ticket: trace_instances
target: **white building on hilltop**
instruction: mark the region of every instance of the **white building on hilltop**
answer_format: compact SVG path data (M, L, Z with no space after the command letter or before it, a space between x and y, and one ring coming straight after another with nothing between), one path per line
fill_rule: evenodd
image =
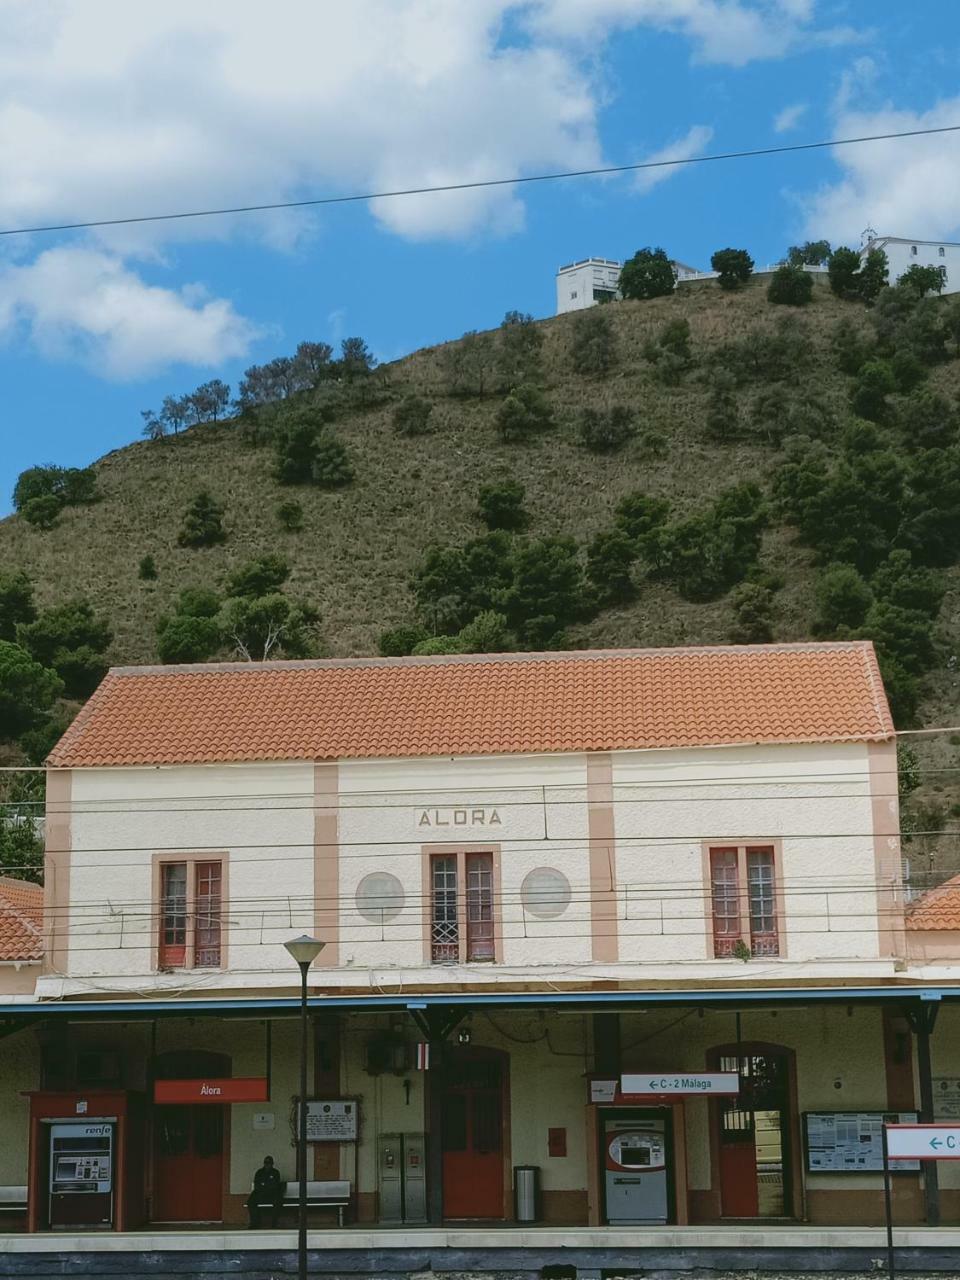
M618 260L593 257L560 266L556 276L557 301L556 315L588 308L602 302L610 301L618 297L619 279L623 263ZM671 264L675 270L678 282L693 279L715 278L715 272L701 272L694 268L674 260Z
M888 236L879 236L871 230L864 232L860 253L862 263L871 250L881 249L887 254L890 285L894 284L912 266L917 265L938 267L944 282L942 292L946 294L960 291L960 243L934 240L922 240Z

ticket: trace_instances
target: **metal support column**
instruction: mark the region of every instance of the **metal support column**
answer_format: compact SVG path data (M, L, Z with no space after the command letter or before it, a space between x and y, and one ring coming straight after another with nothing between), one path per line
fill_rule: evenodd
M934 1119L933 1088L930 1041L940 1007L937 1001L923 1001L907 1013L908 1019L916 1038L917 1050L917 1063L920 1093L919 1120L924 1123L932 1123ZM924 1161L923 1182L925 1219L928 1226L937 1227L940 1223L940 1205L937 1161Z

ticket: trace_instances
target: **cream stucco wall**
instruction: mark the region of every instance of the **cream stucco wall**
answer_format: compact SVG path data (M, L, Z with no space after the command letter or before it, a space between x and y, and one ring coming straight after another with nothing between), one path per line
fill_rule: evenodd
M332 946L314 969L314 981L367 990L384 983L484 982L537 972L555 977L633 977L639 963L654 981L744 975L739 961L714 961L708 927L709 891L703 864L704 841L777 842L784 917L781 958L755 962L749 978L892 973L889 951L878 947L877 875L868 751L862 744L613 753L609 756L610 782L599 787L584 755L348 762L327 769L325 785L337 782L335 846L315 849L315 816L325 804L309 764L73 771L69 914L55 910L55 957L69 941L64 973L51 962L39 988L43 995L142 989L171 992L228 986L219 971L155 974L155 861L183 854L223 855L227 863L226 963L233 987L290 987L291 965L281 945L290 935L318 928L314 910L339 900L338 955ZM430 964L424 919L424 876L430 850L451 847L499 852L502 965L438 966ZM570 882L571 902L555 920L537 919L520 900L524 877L538 866L558 869ZM370 923L356 909L357 886L373 871L390 871L402 885L404 905L397 918ZM616 941L599 952L596 894L609 892Z

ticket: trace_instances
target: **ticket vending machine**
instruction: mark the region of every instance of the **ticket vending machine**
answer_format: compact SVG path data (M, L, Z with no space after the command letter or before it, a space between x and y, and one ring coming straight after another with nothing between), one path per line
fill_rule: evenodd
M606 1221L611 1225L650 1224L666 1224L669 1220L668 1161L666 1117L662 1114L639 1112L630 1116L604 1117L602 1124L602 1145L604 1160Z
M379 1221L383 1223L427 1223L425 1134L421 1133L388 1133L380 1135L378 1142L378 1171Z
M115 1124L109 1121L77 1121L56 1122L49 1126L49 1223L50 1229L109 1228L113 1226L114 1210L114 1144Z

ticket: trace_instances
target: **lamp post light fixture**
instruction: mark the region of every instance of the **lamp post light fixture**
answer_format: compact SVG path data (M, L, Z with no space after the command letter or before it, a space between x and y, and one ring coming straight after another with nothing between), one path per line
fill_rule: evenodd
M299 1123L297 1153L298 1185L298 1280L307 1280L307 1160L306 1156L307 1114L306 1106L307 1084L307 1055L308 1033L307 978L309 967L325 946L324 942L307 935L302 935L285 943L285 949L299 966L301 977L301 1028L299 1106Z

